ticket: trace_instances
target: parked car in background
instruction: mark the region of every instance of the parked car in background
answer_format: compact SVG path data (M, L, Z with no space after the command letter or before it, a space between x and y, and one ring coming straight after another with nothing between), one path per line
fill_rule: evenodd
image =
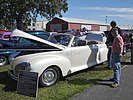
M4 31L0 31L0 40L9 40L10 38L11 32ZM0 48L2 48L2 44L0 44Z
M1 47L0 48L0 67L8 63L8 58L13 52L14 54L14 50L6 50L6 48L9 48L14 46L14 43L10 41L6 40L0 40ZM4 48L5 48L5 49L4 50Z
M2 66L8 63L8 59L7 61L9 55L12 54L12 51L0 51L0 66ZM3 40L9 40L10 38L11 32L4 30L0 30L0 41ZM3 46L0 42L0 48L4 47Z
M11 49L18 48L28 48L26 47L30 48L28 47L34 48L34 45L36 45L29 40L25 38L14 37L10 37L10 39L8 39L8 41L4 39L0 40L1 48L6 49L8 49L6 50L1 50L0 53L0 66L2 66L8 63L9 63L9 59L8 61L10 55L14 53L16 51L14 50L8 50L9 49L13 48ZM27 31L27 33L28 33L41 38L47 40L48 40L48 38L50 35L51 34L45 31ZM10 36L11 31L9 34Z
M35 44L34 48L28 47L26 49L21 48L22 51L18 54L16 52L16 56L15 54L11 55L10 59L10 63L12 67L12 72L9 73L12 78L16 80L18 79L19 71L26 71L33 72L37 72L39 76L39 82L41 86L50 86L56 84L59 80L60 78L68 75L81 70L85 69L104 62L107 60L107 55L108 49L105 43L97 40L87 41L89 40L81 40L79 39L76 44L75 41L75 36L74 36L70 34L61 34L63 33L57 34L52 34L47 42L46 40L45 40L27 33L21 31L16 29L15 31L14 29L12 36L14 36L28 39L29 40ZM17 48L18 50L20 49L18 48Z
M9 64L8 57L16 51L13 50L2 50L4 51L0 51L0 67L6 65L8 62Z
M3 46L0 51L0 66L4 66L4 65L9 63L9 56L14 53L16 52L16 48L22 49L21 48L33 47L35 45L31 42L29 41L31 40L29 40L25 38L26 39L22 38L18 38L20 39L17 41L13 41L9 40L11 41L4 40L0 40L0 42Z
M130 51L130 34L127 32L123 32L124 44L124 49L123 53L128 53L126 52Z

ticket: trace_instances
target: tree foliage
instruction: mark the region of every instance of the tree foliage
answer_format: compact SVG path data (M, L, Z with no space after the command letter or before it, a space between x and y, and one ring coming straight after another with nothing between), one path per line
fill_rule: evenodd
M67 0L0 0L0 14L1 12L0 19L0 24L5 26L9 28L16 23L17 27L17 28L22 30L23 28L23 22L30 22L31 20L36 21L36 19L39 15L43 18L44 17L48 19L50 19L54 17L56 15L60 15L58 16L62 17L62 12L64 12L65 13L68 9L68 5Z

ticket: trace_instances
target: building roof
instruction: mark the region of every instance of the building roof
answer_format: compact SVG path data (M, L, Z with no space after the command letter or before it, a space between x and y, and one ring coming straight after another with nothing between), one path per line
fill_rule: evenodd
M86 24L90 24L103 25L110 25L105 23L104 22L92 20L81 19L75 18L67 18L61 17L63 18L58 17L56 18L61 19L67 22L72 23L78 23L82 24L80 23Z
M133 25L119 25L120 28L124 30L125 29L129 30L133 30Z

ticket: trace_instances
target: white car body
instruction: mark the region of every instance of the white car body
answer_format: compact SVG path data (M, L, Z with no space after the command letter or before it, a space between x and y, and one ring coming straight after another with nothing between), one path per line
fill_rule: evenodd
M37 52L33 53L31 53L31 51L33 50L27 49L23 51L28 53L25 54L18 54L18 56L11 56L10 60L13 71L12 76L16 77L17 79L19 71L20 70L26 70L31 72L35 72L39 73L39 78L40 76L42 80L40 80L42 86L50 86L56 83L57 82L59 77L62 76L66 76L73 73L87 68L104 62L107 60L107 55L108 49L105 43L106 42L98 42L87 45L83 44L86 42L87 44L87 41L85 40L78 40L81 42L80 45L81 46L74 46L73 44L74 38L75 37L69 34L54 34L53 38L55 36L59 37L59 35L71 37L68 42L67 45L63 45L50 42L37 37L26 33L16 29L16 30L13 31L12 36L16 36L30 39L46 45L51 46L50 48L42 48L36 49ZM23 64L24 67L28 66L27 68L23 69L21 64ZM55 69L53 72L52 68ZM28 51L29 50L30 50L30 52L29 54ZM42 79L42 75L43 77L44 79ZM33 49L34 52L35 49ZM56 77L57 79L54 78Z

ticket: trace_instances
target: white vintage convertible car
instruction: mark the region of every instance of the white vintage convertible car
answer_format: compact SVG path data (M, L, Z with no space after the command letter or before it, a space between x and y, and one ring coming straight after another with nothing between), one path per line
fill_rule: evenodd
M33 72L37 72L39 75L39 81L40 85L45 86L50 86L58 82L61 77L66 76L73 73L101 63L105 62L107 59L107 54L108 50L106 46L105 42L99 40L95 40L91 39L89 42L89 40L85 40L75 39L76 37L70 34L64 34L58 33L60 34L54 34L50 36L48 41L32 35L21 31L17 29L13 31L12 36L25 38L34 43L34 46L31 47L21 48L21 52L13 54L10 58L10 62L13 71L10 74L13 79L17 79L18 77L19 71L22 70ZM16 48L16 50L18 49L19 51L19 48Z

